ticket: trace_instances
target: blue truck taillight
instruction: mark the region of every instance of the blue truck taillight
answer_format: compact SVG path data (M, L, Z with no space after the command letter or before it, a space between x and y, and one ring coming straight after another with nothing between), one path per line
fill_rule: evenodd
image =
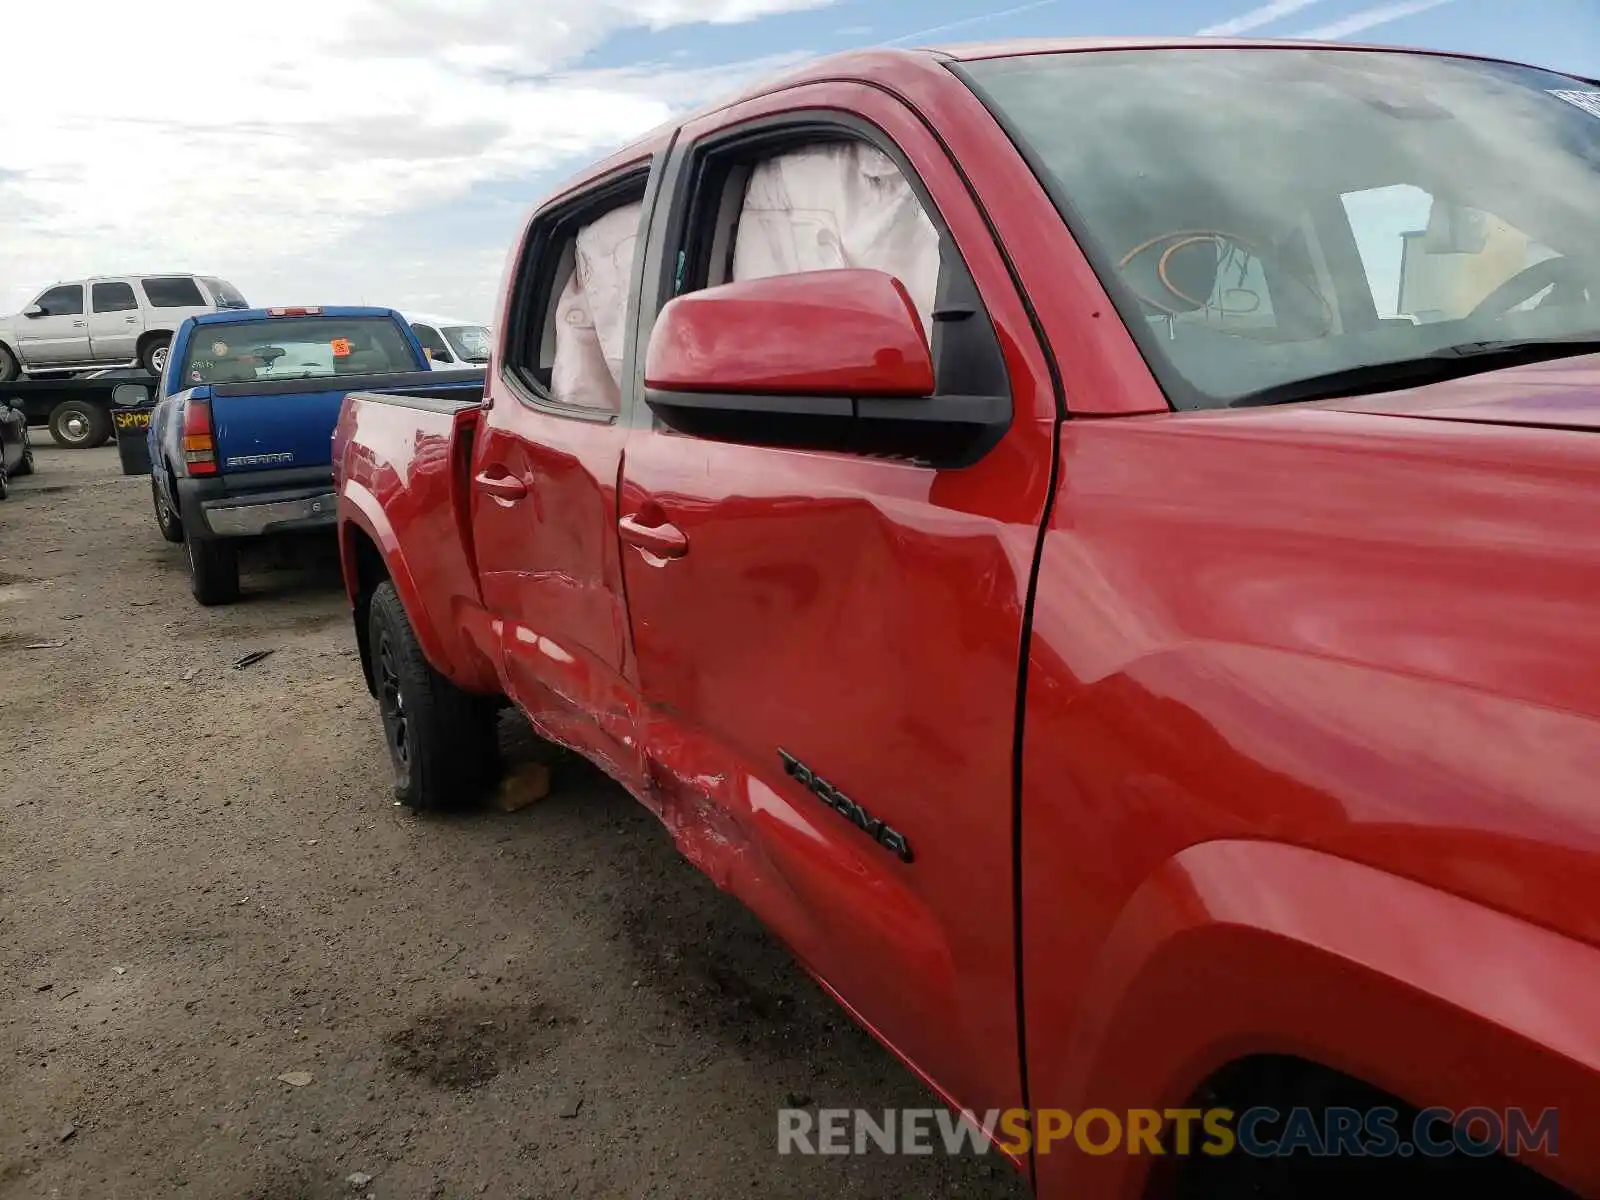
M202 399L191 399L184 404L182 432L183 448L188 475L209 475L217 473L216 453L210 401Z

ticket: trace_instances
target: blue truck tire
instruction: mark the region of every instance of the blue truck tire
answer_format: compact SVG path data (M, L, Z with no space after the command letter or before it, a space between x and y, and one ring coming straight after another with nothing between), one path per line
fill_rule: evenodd
M228 539L198 537L191 532L184 541L192 594L202 606L217 606L231 603L238 599L240 593L239 570L236 542Z

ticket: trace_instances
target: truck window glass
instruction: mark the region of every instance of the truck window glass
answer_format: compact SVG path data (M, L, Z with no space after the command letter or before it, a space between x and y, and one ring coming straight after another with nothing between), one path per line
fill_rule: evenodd
M159 308L209 307L194 279L185 277L153 277L142 280L143 289L151 306Z
M393 321L380 317L335 317L331 316L198 324L190 335L180 375L183 386L276 379L373 374L418 370L414 352Z
M444 327L441 331L456 356L468 363L483 364L488 362L490 355L490 336L487 327L473 325Z
M616 413L620 406L620 388L628 291L643 209L642 202L619 205L578 229L569 246L571 262L559 289L549 328L554 335L550 364L550 392L559 403Z
M243 310L249 308L249 304L240 292L226 281L212 277L203 277L201 281L210 292L217 308L224 310Z
M138 310L138 303L130 284L123 282L93 283L91 293L93 312L100 313Z
M738 212L733 244L731 278L739 280L838 268L876 268L898 277L907 288L931 338L931 319L940 266L940 236L897 166L877 148L856 140L810 146L763 159L751 169Z
M436 355L442 351L448 353L448 348L439 333L430 326L420 323L412 323L411 329L424 349Z
M34 302L44 311L45 316L74 316L83 314L83 285L73 284L51 287Z
M1542 70L1444 57L1370 51L1210 49L1045 54L970 62L959 70L1016 138L1103 278L1167 394L1179 407L1215 407L1260 391L1354 369L1414 360L1442 348L1483 340L1600 336L1600 263L1591 252L1600 237L1600 119L1556 94L1581 87L1571 78ZM1322 255L1344 259L1314 270L1293 247L1307 243L1306 230L1346 217L1356 240L1317 237ZM1537 276L1558 283L1522 297L1494 290L1552 256L1562 261ZM1410 295L1400 300L1403 259Z

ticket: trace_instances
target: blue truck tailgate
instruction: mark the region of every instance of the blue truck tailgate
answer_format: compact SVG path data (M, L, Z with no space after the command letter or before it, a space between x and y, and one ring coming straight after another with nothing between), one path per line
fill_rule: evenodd
M331 437L344 398L348 391L378 392L401 391L410 388L436 389L442 386L440 373L423 371L340 377L336 382L326 378L271 380L213 385L211 392L211 409L219 473L237 475L254 471L274 471L288 468L331 467ZM456 387L482 389L482 374L466 374Z
M268 384L222 385L214 389L211 404L219 472L229 473L329 465L331 461L331 432L347 389L342 384L335 390L324 387L307 387L308 380Z

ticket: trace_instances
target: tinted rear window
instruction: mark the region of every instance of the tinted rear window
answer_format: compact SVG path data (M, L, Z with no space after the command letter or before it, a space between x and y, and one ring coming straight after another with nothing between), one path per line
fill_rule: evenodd
M111 282L107 283L95 283L92 288L92 300L93 310L98 313L137 310L138 304L131 285L123 282Z
M199 325L193 329L182 369L182 386L290 378L311 378L420 370L412 350L395 323L382 317L295 317Z
M155 277L142 280L142 287L151 306L159 308L198 307L207 307L208 303L193 279L184 277Z

